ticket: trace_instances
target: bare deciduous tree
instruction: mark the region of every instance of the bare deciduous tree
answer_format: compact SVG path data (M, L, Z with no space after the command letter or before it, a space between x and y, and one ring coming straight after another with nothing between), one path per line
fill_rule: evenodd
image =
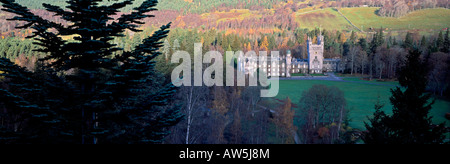
M449 59L448 54L440 52L436 53L434 53L430 55L429 63L430 67L430 71L428 77L429 82L428 87L432 90L434 94L439 94L437 95L443 96L444 92L447 88L449 85L447 82L447 77L446 75L448 70L446 69L448 68L447 61Z
M365 71L365 69L367 66L368 60L368 56L366 52L361 49L359 49L361 50L357 53L355 63L360 70L361 70L361 74L363 75ZM359 48L361 47L359 46L358 46Z
M179 89L177 96L179 101L178 104L182 104L182 112L185 116L185 119L178 124L172 129L172 133L169 137L169 142L173 143L184 144L192 144L199 143L200 138L206 133L206 131L203 126L206 124L205 119L205 115L209 113L207 106L209 100L208 96L209 92L208 88L204 86L200 87L188 86L184 86Z
M339 139L340 137L339 133L343 122L346 118L346 109L345 111L346 101L344 95L342 91L335 87L328 87L324 85L314 85L312 88L302 94L300 101L301 116L303 117L304 122L301 130L303 138L303 142L307 144L310 143L317 143L318 133L319 130L324 127L333 127L332 131L328 131L327 138L322 138L322 143L326 143L330 144L334 141Z

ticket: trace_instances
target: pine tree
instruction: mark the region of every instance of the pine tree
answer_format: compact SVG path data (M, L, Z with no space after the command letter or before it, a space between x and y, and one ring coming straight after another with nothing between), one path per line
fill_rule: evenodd
M389 133L389 129L385 124L385 122L389 121L387 119L388 117L385 112L381 110L384 106L384 104L381 104L380 99L379 97L378 100L376 104L375 105L375 110L373 118L368 118L370 122L370 125L366 122L364 122L366 128L368 132L363 138L365 143L368 144L387 144L391 143Z
M450 36L449 31L450 33L449 29L448 27L446 33L444 37L444 41L443 46L441 50L442 52L449 53L450 51L450 40L449 36L450 38L449 34Z
M376 105L376 111L373 119L370 119L370 124L365 123L368 131L364 140L367 143L400 144L438 144L443 142L445 129L443 124L433 127L431 119L428 115L435 101L430 102L431 94L426 94L425 92L427 80L426 76L427 72L425 63L421 61L420 56L421 52L417 50L413 50L407 58L406 64L399 72L399 80L400 84L403 88L398 87L391 90L392 96L390 100L393 107L393 115L386 115L384 112L380 111L381 107Z
M350 38L351 43L354 44L356 43L357 37L356 32L354 31L352 31Z
M384 39L383 31L382 29L384 28L380 28L380 30L374 35L372 40L370 44L370 53L368 53L370 58L369 63L370 81L373 76L374 65L374 61L375 55L377 51L377 48L383 45L385 40Z
M242 49L242 44L238 36L239 35L235 35L233 39L233 42L231 44L233 50L236 51L241 51Z
M414 46L412 35L409 31L406 36L405 40L403 44L403 48L413 48Z
M397 38L393 38L393 44L394 46L399 44L397 42L396 39Z
M375 54L376 53L376 49L384 44L385 40L384 39L383 28L381 28L374 36L371 43L370 42L370 47L372 54Z
M45 73L37 69L34 73L13 63L8 58L0 58L0 77L7 79L6 83L7 87L0 88L0 93L1 105L7 112L1 113L2 123L0 126L0 143L50 143L67 142L67 137L71 135L69 130L63 128L66 124L64 118L54 112L59 108L74 105L74 102L65 102L62 100L74 98L70 91L69 93L70 86L66 85L51 72Z
M63 86L71 89L62 95L73 95L69 98L63 97L54 103L44 101L39 107L46 109L62 122L63 128L55 130L39 128L40 132L37 136L48 138L44 142L53 142L50 137L56 137L63 134L68 137L67 142L78 143L156 143L161 142L168 133L167 128L176 124L182 117L176 107L167 107L175 90L174 86L163 81L160 74L155 72L153 59L160 55L159 48L163 46L161 40L166 38L170 24L163 26L151 36L146 38L127 52L111 42L116 37L123 37L126 30L141 32L138 28L144 18L151 17L148 13L154 10L158 0L145 0L129 14L123 14L117 19L112 18L120 9L133 4L133 0L127 0L109 5L99 5L100 0L68 0L67 10L50 4L42 4L46 10L59 16L66 21L73 23L68 26L46 20L32 13L29 9L11 0L0 0L3 4L3 10L18 15L10 20L27 22L22 26L16 28L30 28L34 29L33 35L28 38L34 38L40 47L37 51L49 54L40 60L46 63L44 74L48 76L48 72L52 72L52 78L43 79L50 86ZM34 94L45 100L62 93L46 94L29 89L29 94ZM74 42L68 42L59 37L66 35L77 35ZM8 90L12 97L23 99L16 91ZM75 71L62 76L55 76L69 70ZM41 118L40 122L48 122ZM15 71L8 74L16 75ZM15 75L10 79L17 79Z
M438 50L442 49L444 46L444 41L443 32L441 31L440 30L436 43Z
M427 41L425 35L424 35L421 40L421 44L420 42L421 47L426 47L427 43Z
M277 45L276 42L274 35L271 35L268 39L268 47L267 45L268 51L270 51L276 48Z
M367 52L368 54L370 50L369 51L369 47L366 39L364 38L360 38L358 42L358 44L362 49L362 50Z

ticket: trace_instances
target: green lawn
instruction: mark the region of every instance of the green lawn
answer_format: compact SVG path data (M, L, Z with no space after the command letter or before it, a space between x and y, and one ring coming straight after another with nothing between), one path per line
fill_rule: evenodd
M324 74L309 74L312 76L327 76Z
M336 86L344 92L347 103L347 108L349 109L350 127L358 129L365 129L364 125L364 121L367 121L367 116L372 116L374 109L374 105L377 100L377 97L380 96L382 103L386 104L383 110L389 114L392 113L392 107L389 101L391 95L390 90L393 87L367 84L362 84L347 82L325 81L312 81L306 80L302 81L288 80L280 81L280 86L279 95L275 98L284 99L288 96L291 98L292 102L298 104L303 91L307 90L316 84L322 84L328 86ZM445 113L450 112L450 102L441 100L437 100L433 107L431 114L435 123L440 123L446 121L445 117ZM450 122L447 121L446 125L450 127Z
M306 76L306 74L300 73L292 73L291 76Z
M308 74L298 73L295 73L291 74L291 76L305 76ZM321 74L310 74L310 76L325 76L327 75Z
M372 79L371 81L367 80L357 77L344 77L343 80L347 81L364 82L377 84L381 84L397 86L399 85L399 82L397 81L380 81L377 79Z

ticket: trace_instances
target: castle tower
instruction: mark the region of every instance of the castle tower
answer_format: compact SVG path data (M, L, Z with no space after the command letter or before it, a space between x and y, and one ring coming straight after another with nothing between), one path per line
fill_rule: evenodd
M320 34L317 38L317 43L313 43L312 39L309 37L308 36L307 45L308 58L309 66L309 73L312 74L319 74L323 72L323 65L324 55L323 57L324 49L324 37L321 35Z
M285 74L286 72L286 77L291 77L292 59L291 51L289 50L287 50L286 63L286 69Z

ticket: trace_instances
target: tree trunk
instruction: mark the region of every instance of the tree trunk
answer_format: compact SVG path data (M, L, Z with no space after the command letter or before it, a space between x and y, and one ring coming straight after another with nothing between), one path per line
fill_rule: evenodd
M193 91L193 87L191 86L189 95L188 100L189 98L188 102L187 121L186 139L185 143L187 144L191 144L189 142L190 129L192 122L191 116L192 114L192 108L193 106L192 101Z
M340 111L340 116L337 132L337 139L339 139L340 138L339 133L339 132L341 128L342 121L343 117L343 113L344 107L342 107Z
M370 65L370 69L369 67L370 71L370 75L369 80L371 81L372 80L373 72L373 63L371 60Z

